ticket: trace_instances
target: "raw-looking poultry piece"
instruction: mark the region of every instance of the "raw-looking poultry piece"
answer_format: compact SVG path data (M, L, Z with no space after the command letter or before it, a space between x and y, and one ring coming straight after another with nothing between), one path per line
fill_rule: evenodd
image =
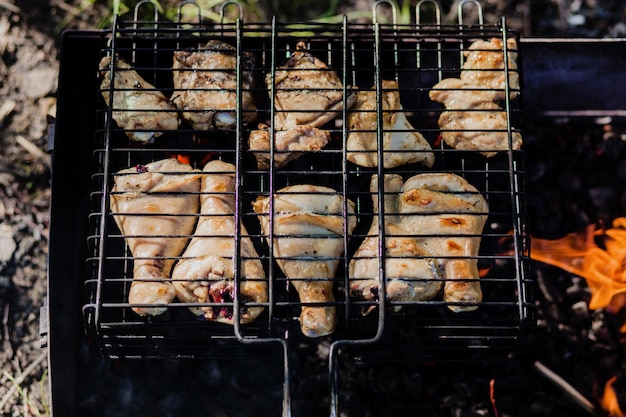
M318 151L324 147L330 139L330 132L307 125L296 126L288 130L276 132L274 142L274 167L279 168L298 158L305 152L313 152ZM258 169L269 169L271 162L271 157L270 153L271 145L271 137L269 125L259 124L259 130L255 130L250 133L249 140L249 147L254 153L257 163Z
M174 51L173 72L174 91L172 96L174 104L182 111L183 118L191 123L196 130L205 130L213 128L222 129L231 129L236 127L237 92L237 52L236 48L224 42L216 40L211 40L200 50L194 51L180 50ZM255 61L254 57L251 53L243 52L241 61L242 65L241 76L241 107L243 123L252 123L256 118L256 106L252 90L256 84L254 71Z
M116 174L110 197L111 212L127 244L133 258L133 280L131 284L128 299L130 304L168 304L174 300L176 293L170 279L171 270L175 260L183 251L189 240L189 236L193 231L199 207L200 172L187 165L179 163L176 159L171 158L122 170ZM137 306L132 309L140 315L159 315L166 310L166 306Z
M506 77L504 58L504 46L501 38L493 38L489 41L481 40L476 41L469 46L468 50L463 52L465 59L460 76L460 79L469 84L482 88L493 89L495 92L495 100L500 101L505 99ZM514 38L508 38L506 44L507 48L508 70L508 79L509 97L513 99L518 96L520 87L519 82L519 74L517 68L517 44Z
M235 166L218 160L214 160L207 163L203 169L202 184L200 190L200 215L193 235L181 258L175 266L172 275L172 282L179 300L188 303L232 303L237 296L235 288L235 246L236 242L235 203ZM239 233L240 237L238 249L241 258L239 290L241 302L262 303L267 302L267 283L263 266L244 225L240 223ZM233 325L233 309L229 306L218 307L212 306L194 306L189 309L198 316L202 315L209 320ZM252 322L263 310L261 306L248 306L241 309L240 323Z
M348 212L344 213L344 198L336 191L328 187L309 185L293 185L280 190L272 197L259 197L253 204L253 208L259 218L263 233L273 249L273 256L279 266L298 293L302 306L300 317L301 331L308 337L318 337L331 334L336 326L336 307L331 304L335 301L333 291L335 275L344 251L344 240L346 235L351 233L356 225L356 218L354 214L354 203L349 200L345 203ZM273 204L273 221L270 222L270 204Z
M415 130L406 117L402 106L397 81L382 81L382 86L383 156L383 166L388 169L412 163L418 162L429 168L434 164L434 156L431 146L421 134ZM378 167L378 157L377 153L378 143L377 127L379 123L377 96L375 86L370 90L363 90L358 92L355 104L351 109L347 119L349 130L347 141L347 159L358 165L366 167Z
M437 268L437 263L423 247L419 237L412 236L411 232L404 227L398 214L397 200L403 184L402 176L394 174L385 174L384 179L384 209L385 257L386 294L388 300L398 302L422 301L432 299L440 293L442 285ZM356 251L349 265L350 293L351 297L369 300L378 300L380 296L379 288L381 280L379 268L379 229L380 215L378 211L379 198L378 193L378 176L373 174L370 185L375 215L367 236ZM396 306L396 311L402 307Z
M511 131L511 144L509 140L507 114L504 109L494 102L496 92L492 90L482 90L457 78L446 78L434 86L429 93L431 99L444 105L447 110L442 113L437 121L441 131L441 136L444 142L453 148L461 150L477 150L487 157L495 156L498 151L504 151L510 149L517 150L521 148L522 142L522 135L517 131Z
M305 125L320 127L335 118L344 108L349 109L355 101L354 87L348 87L348 95L344 98L343 85L336 72L330 68L306 49L305 43L301 41L297 43L295 50L285 64L276 70L273 79L271 73L266 76L266 83L269 91L274 91L274 99L276 112L274 122L277 131L290 129L296 126Z
M112 106L112 117L120 128L125 130L126 135L133 141L145 143L151 142L168 130L177 130L179 126L179 121L175 106L171 102L161 91L141 77L132 67L121 58L116 56L114 61L110 56L104 56L99 63L101 82L101 94L106 104ZM113 73L113 86L111 86L111 69ZM112 104L110 100L111 92L113 95Z
M411 177L404 184L398 200L398 208L402 224L407 230L420 239L422 247L433 257L437 259L445 276L444 293L444 301L449 303L448 308L455 312L471 311L477 309L482 297L477 264L482 232L487 219L489 207L486 201L477 189L460 176L449 173L425 173Z

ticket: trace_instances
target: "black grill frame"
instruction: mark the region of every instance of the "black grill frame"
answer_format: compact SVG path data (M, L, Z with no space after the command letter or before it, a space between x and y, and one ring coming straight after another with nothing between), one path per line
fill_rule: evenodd
M413 166L386 171L348 166L340 144L304 157L285 168L262 171L253 166L244 143L250 128L241 124L232 132L209 132L228 145L205 149L187 139L197 134L190 127L181 126L171 141L159 137L154 146L138 147L120 138L122 132L111 119L112 109L101 102L95 136L91 231L88 242L92 255L86 260L94 275L85 282L92 301L84 306L88 321L100 337L105 355L113 357L203 356L193 347L196 340L201 348L207 339L252 339L256 341L280 339L290 332L280 324L293 319L299 306L292 293L273 300L272 295L287 286L278 268L272 266L257 227L249 203L256 194L267 195L284 184L303 182L333 183L339 193L357 203L359 223L368 226L372 208L367 206L369 194L363 180L373 173L396 172L406 177L419 172L453 172L463 176L480 189L495 208L484 234L482 246L487 246L488 242L511 238L512 255L503 255L493 252L479 255L481 263L512 262L514 271L508 288L518 298L506 298L500 293L492 303L515 309L515 318L505 324L472 314L448 315L438 309L442 303L437 301L412 302L418 310L413 317L389 319L408 322L403 327L427 314L422 332L435 327L435 339L480 339L484 327L487 342L478 342L478 347L490 347L492 338L500 342L512 336L513 346L517 330L528 317L527 272L525 264L528 244L524 229L523 153L512 149L488 160L475 152L440 147L435 149L437 164L430 170ZM113 224L109 206L110 189L117 170L176 154L200 155L211 151L236 164L239 187L235 195L240 207L234 217L245 222L259 250L270 276L270 299L266 307L277 314L252 325L228 327L191 320L183 315L180 323L176 317L144 319L127 310L129 305L118 291L108 297L102 287L119 281L127 286L132 276L132 258L126 250L119 252L123 238ZM501 27L468 27L463 29L439 27L418 28L395 25L354 25L344 22L338 25L330 24L308 25L306 34L320 47L311 46L312 53L319 56L328 48L327 62L331 68L341 73L345 86L355 84L363 88L367 83L355 82L354 78L371 76L379 82L395 71L395 77L424 77L435 70L440 78L459 70L451 64L437 63L438 67L424 66L425 57L457 55L456 44L466 45L471 40L511 34ZM186 28L159 23L144 27L142 23L117 21L107 41L111 48L104 48L101 53L131 56L131 64L141 73L152 73L152 80L157 86L169 71L167 67L153 67L142 62L160 62L160 55L168 55L187 41L200 43L221 36L241 50L270 55L261 59L267 67L258 69L270 74L289 53L288 48L304 37L298 25L277 23L246 25L239 20L233 24L223 24L207 28L194 26ZM337 341L349 344L354 340L372 342L381 338L389 312L383 306L374 321L364 318L364 329L380 327L376 331L350 334L362 319L354 312L368 303L351 300L347 295L335 304L343 308L346 324ZM428 103L422 96L428 89L427 85L404 89L400 80L401 95L422 95L415 104L405 104L405 110L416 113L419 121L438 115L438 103ZM422 64L416 69L401 67L398 60L413 51ZM359 59L359 51L374 59L372 67L363 70L359 64L347 67ZM519 124L519 110L507 102L512 132ZM354 251L354 243L365 237L365 230L344 241L348 252ZM105 271L116 261L126 264L122 275ZM432 141L437 127L416 128ZM511 232L497 230L510 214ZM496 285L508 279L482 278L483 287L493 280ZM345 138L347 131L340 126L333 129L336 134ZM333 159L339 163L318 163L315 159ZM246 41L261 43L259 47L244 47ZM170 306L175 312L188 306L176 304ZM480 309L485 311L491 303L487 297ZM382 63L392 57L395 61L392 67ZM266 111L271 118L273 108L271 100ZM333 60L336 55L343 56L337 65ZM345 110L337 119L345 123ZM260 36L249 39L248 30ZM343 270L347 267L348 257L343 257ZM462 329L469 329L468 334L456 334ZM171 86L161 88L167 96ZM440 324L432 317L441 314ZM436 49L426 51L435 41ZM172 321L176 322L175 330L169 327ZM173 350L163 349L171 343ZM463 347L472 347L474 340Z

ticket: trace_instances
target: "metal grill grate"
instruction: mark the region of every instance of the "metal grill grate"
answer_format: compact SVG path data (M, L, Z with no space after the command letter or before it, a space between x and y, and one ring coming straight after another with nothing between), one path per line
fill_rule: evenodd
M118 19L102 41L101 57L119 57L129 64L129 69L114 59L99 74L110 81L134 69L148 84L119 87L113 82L95 92L98 103L94 141L88 268L86 288L89 299L84 308L86 322L99 337L104 354L113 358L204 357L224 354L224 348L257 343L281 343L286 355L290 344L309 340L301 334L299 316L303 307L335 308L338 322L332 334L323 338L331 343L330 373L335 391L340 352L351 360L406 359L453 359L509 355L530 317L531 302L525 206L524 154L511 145L522 124L517 88L508 82L517 71L505 65L506 81L501 105L506 115L507 148L488 158L478 150L453 149L441 140L442 129L437 124L444 107L428 98L433 86L443 79L459 76L465 52L475 40L501 39L505 64L511 52L505 40L517 38L502 22L496 25L477 24L441 25L437 3L420 2L416 8L417 24L378 23L378 9L393 4L379 1L374 8L374 24L349 23L345 18L340 24L250 23L239 20L211 25L138 20L127 22ZM139 260L178 263L185 255L133 257L128 239L191 239L194 233L150 234L120 230L116 222L122 215L111 210L111 200L135 194L113 190L114 182L130 174L119 172L129 168L144 170L148 163L174 157L201 171L207 161L218 159L234 165L235 190L214 194L234 198L234 297L198 303L178 300L160 305L166 312L155 316L139 316L133 309L154 306L128 302L134 266ZM398 238L374 213L377 207L383 214L396 214L382 203L375 207L372 196L384 201L382 182L370 193L371 175L397 174L405 180L421 173L445 173L458 175L476 188L489 205L487 216L483 232L460 235L466 239L480 237L479 251L470 256L437 256L441 259L471 259L478 265L483 298L470 304L478 309L457 313L449 309L456 303L443 301L441 294L427 300L387 300L387 280L381 279L378 296L367 301L350 295L350 263L374 222L383 241ZM331 281L335 300L304 304L276 260L281 260L274 244L281 237L278 231L265 235L251 204L258 198L273 196L280 190L299 183L332 188L331 195L341 199L339 234L324 237L328 246L338 239L342 254L321 259L338 264ZM234 116L234 123L226 129L196 128L184 119L176 129L119 126L115 112L125 113L132 118L166 113L172 109L130 111L114 100L138 88L173 99L180 93L174 86L172 62L175 51L203 50L208 40L222 40L233 47L236 104L227 118ZM248 138L259 122L267 123L270 138L280 129L276 119L283 116L276 98L275 78L301 41L307 53L323 61L341 82L341 87L328 93L341 93L341 110L319 128L328 132L328 145L307 153L281 167L258 168L254 153L249 149ZM396 81L403 111L410 123L428 142L435 160L431 168L415 162L392 168L358 166L348 159L347 141L350 130L348 102L353 87L374 92L377 126L372 132L378 144L383 143L383 96L388 90L382 86L386 80ZM252 302L242 295L243 265L250 258L240 250L250 238L267 278L267 300ZM148 209L125 214L150 225L162 217L202 219L200 214L149 213ZM218 323L194 315L189 308L209 310L233 319L233 325ZM421 23L423 8L435 7L436 23ZM260 306L264 310L252 323L243 323L248 310ZM375 258L380 266L393 257L379 247ZM151 197L177 197L180 191L152 192ZM254 96L256 110L242 107L248 93ZM134 132L138 137L159 136L144 144L130 138ZM416 238L449 238L453 236L436 233L430 236L414 234ZM190 172L179 176L204 178L212 173ZM374 158L380 166L385 154L379 145ZM285 359L285 397L288 401L288 363ZM182 194L196 199L206 194L199 190ZM244 82L250 73L258 80L252 87ZM282 153L270 146L270 162ZM270 223L277 223L278 214L269 214ZM303 254L300 260L310 262L312 254ZM277 206L277 197L271 197L270 207ZM187 109L192 116L204 110ZM245 123L252 112L256 121ZM321 200L327 192L311 196ZM270 78L269 89L263 82L266 76ZM255 59L248 67L248 53ZM446 278L434 278L445 286ZM433 255L415 257L426 261ZM434 214L457 215L456 211ZM352 220L357 226L349 233ZM180 119L182 111L173 109Z

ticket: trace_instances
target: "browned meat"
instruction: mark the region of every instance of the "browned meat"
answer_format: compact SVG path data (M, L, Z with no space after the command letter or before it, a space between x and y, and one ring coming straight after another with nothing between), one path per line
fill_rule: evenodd
M182 111L183 118L191 123L196 130L205 130L213 128L222 129L236 128L237 91L236 60L236 48L226 43L211 39L200 51L186 51L180 50L174 52L173 69L174 92L173 97L174 104ZM253 122L256 118L256 107L252 90L255 85L255 75L253 71L255 63L254 55L244 52L242 56L242 88L241 104L243 123Z
M281 167L301 156L303 152L321 150L327 143L331 133L319 129L324 125L338 116L344 108L349 108L353 105L356 95L350 86L348 96L344 97L343 85L336 72L306 50L305 42L298 42L295 51L283 66L276 70L272 80L272 74L267 74L266 81L269 91L274 91L275 115L274 119L275 139L274 167ZM269 168L270 135L268 126L262 123L258 130L252 131L249 138L250 149L255 153L259 168Z
M101 82L101 94L107 105L112 105L112 117L120 128L125 130L126 135L133 141L146 143L151 142L168 130L176 130L179 126L179 120L174 106L165 95L144 79L127 63L118 56L114 60L109 56L104 56L99 63ZM111 86L111 72L112 66L114 75L113 86ZM112 103L110 99L111 92L113 94Z
M354 102L355 96L351 87L344 103L343 85L336 72L328 68L326 64L307 51L305 42L300 42L296 45L296 49L284 65L274 72L276 77L272 80L272 74L266 75L266 83L269 91L274 89L275 107L276 111L275 122L276 130L286 130L301 125L310 125L314 127L320 127L336 117L345 108L350 108Z

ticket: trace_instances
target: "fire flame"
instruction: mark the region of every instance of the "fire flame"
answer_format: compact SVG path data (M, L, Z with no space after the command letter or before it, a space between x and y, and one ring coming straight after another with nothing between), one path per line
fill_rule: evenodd
M554 240L548 240L535 238L531 239L531 258L541 262L556 266L570 272L583 277L591 290L590 309L596 309L610 306L618 310L626 306L626 217L621 217L614 220L611 228L604 230L597 230L593 225L589 225L584 231L577 233L571 233L560 239ZM626 417L620 407L613 385L617 378L613 377L606 382L601 402L602 407L612 417ZM596 244L596 237L603 241L602 248ZM620 330L626 334L626 322Z
M626 305L626 240L626 217L621 217L614 220L611 228L604 230L596 230L592 224L582 232L569 234L558 240L549 240L535 238L531 239L531 258L541 262L553 265L585 278L592 294L589 304L589 309L597 309L610 306L618 310ZM595 242L598 235L604 239L603 248L598 246ZM626 331L626 324L622 330Z
M608 415L612 417L626 417L626 415L621 411L617 397L617 396L613 388L613 384L618 378L614 376L607 381L605 385L604 391L601 402L603 409L609 413Z

